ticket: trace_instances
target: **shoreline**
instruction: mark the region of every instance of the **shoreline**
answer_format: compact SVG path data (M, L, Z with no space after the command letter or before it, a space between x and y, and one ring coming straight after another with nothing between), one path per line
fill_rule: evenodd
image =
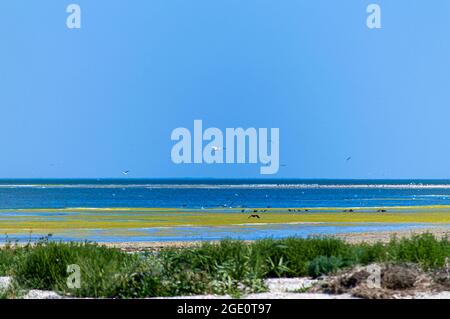
M34 243L38 239L53 236L52 241L96 242L100 245L131 251L161 249L166 247L181 248L197 246L205 242L216 243L230 235L242 233L239 240L249 242L265 238L300 237L333 237L342 239L349 243L370 242L388 242L392 236L409 237L414 234L430 233L438 237L442 237L450 233L450 205L434 205L430 206L356 207L352 209L340 207L290 208L262 208L231 209L217 208L200 211L191 209L133 208L65 208L49 210L45 209L18 209L13 212L0 211L6 215L0 223L0 230L14 244L16 239L21 247L29 242ZM265 231L264 237L254 235L260 231ZM0 247L5 247L7 240L0 242ZM55 218L52 213L60 214ZM195 236L188 233L194 232Z
M310 237L329 237L341 239L350 244L355 244L363 242L371 244L379 242L384 243L389 242L392 237L400 238L409 238L413 236L428 233L432 234L438 238L442 238L448 236L450 239L450 227L446 227L442 225L430 225L412 229L395 230L387 231L375 231L359 232L345 233L345 232L327 235L322 235L319 233L311 235ZM134 251L157 250L167 248L192 248L206 243L215 244L220 243L221 239L215 240L201 240L157 241L124 241L120 242L96 241L90 241L102 246L113 248L118 248L127 251ZM261 239L230 239L247 243L251 243ZM10 245L26 246L29 242L11 242ZM86 240L68 240L70 241L61 240L61 242L83 242ZM0 242L0 249L6 246L7 242ZM31 241L32 245L37 241ZM296 237L294 236L286 236L289 237Z
M387 231L381 231L349 233L339 233L331 235L325 235L325 237L339 238L350 244L355 244L364 242L372 244L377 242L386 243L394 236L399 239L404 238L409 238L413 236L428 233L432 234L438 238L442 238L446 236L450 237L450 228L436 225L432 226L426 226L419 228L401 230ZM220 243L221 239L216 240L200 240L194 241L190 240L184 241L134 241L112 242L94 242L99 245L114 248L118 248L127 251L156 250L166 248L192 248L206 243L215 244ZM247 243L251 243L260 239L251 240L239 239L230 239ZM12 243L12 245L24 246L28 244L27 242L19 242L15 243ZM4 242L0 242L0 248L4 247L8 244ZM312 236L322 237L319 233ZM72 242L84 242L82 240Z
M353 244L365 242L368 243L374 243L378 242L387 243L394 236L398 238L409 238L415 235L430 233L434 235L438 238L442 238L446 236L450 237L450 229L440 226L431 226L412 230L390 231L371 232L353 233L345 233L328 236L341 239L348 243ZM215 240L211 241L165 241L143 242L103 242L97 243L100 245L117 248L128 251L143 250L156 250L166 248L191 248L206 243L216 244L220 242L220 240ZM256 240L240 240L247 243L253 242Z

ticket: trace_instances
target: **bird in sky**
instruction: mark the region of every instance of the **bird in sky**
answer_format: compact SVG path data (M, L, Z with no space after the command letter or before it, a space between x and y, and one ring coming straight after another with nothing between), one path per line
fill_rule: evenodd
M212 146L212 150L215 151L219 151L224 150L227 148L215 146Z
M127 175L129 174L130 170L126 170L122 172L122 174Z
M345 160L348 161L352 159L352 157L350 156Z

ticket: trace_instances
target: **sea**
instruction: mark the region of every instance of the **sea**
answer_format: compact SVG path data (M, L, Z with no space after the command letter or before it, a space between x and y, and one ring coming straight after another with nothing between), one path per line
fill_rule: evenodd
M238 207L361 207L446 205L450 204L450 180L321 180L286 179L280 180L270 179L122 179L4 179L0 181L0 209L51 208L84 207L88 208L129 207L187 208Z
M50 218L51 213L46 214L44 209L80 208L180 208L184 209L279 208L300 207L304 208L327 207L376 207L450 205L450 180L362 180L302 179L2 179L0 183L0 218L13 222L18 210L43 209L41 218ZM72 229L59 233L53 234L52 240L89 240L101 242L178 241L216 240L227 238L251 240L270 237L279 238L288 236L307 237L313 235L329 235L377 231L391 231L404 229L422 228L423 224L389 224L377 223L373 224L332 225L328 224L312 225L290 225L286 224L209 227L181 227L129 229L115 231L100 229L85 229L81 232ZM0 238L0 242L13 239L23 241L37 238L43 234L22 235L8 234Z

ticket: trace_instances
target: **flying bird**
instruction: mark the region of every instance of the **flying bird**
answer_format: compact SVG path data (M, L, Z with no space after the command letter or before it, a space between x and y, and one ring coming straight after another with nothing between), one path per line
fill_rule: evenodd
M352 157L350 156L345 160L348 161L352 159Z
M126 170L122 172L122 174L127 175L129 174L130 170Z

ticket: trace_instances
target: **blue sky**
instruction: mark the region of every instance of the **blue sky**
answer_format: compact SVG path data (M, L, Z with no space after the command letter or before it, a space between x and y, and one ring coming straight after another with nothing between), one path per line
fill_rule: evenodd
M45 0L39 1L11 0L0 2L0 178L71 177L120 177L125 169L131 170L130 177L259 177L259 165L175 165L170 158L172 129L179 127L192 128L194 119L202 119L204 127L276 127L280 129L280 163L284 165L273 178L450 178L450 124L450 2L446 0L425 1L297 0L136 0L132 1L116 0ZM69 31L66 26L66 6L77 2L82 8L82 29ZM369 30L366 25L366 8L369 3L379 3L382 10L382 30Z

